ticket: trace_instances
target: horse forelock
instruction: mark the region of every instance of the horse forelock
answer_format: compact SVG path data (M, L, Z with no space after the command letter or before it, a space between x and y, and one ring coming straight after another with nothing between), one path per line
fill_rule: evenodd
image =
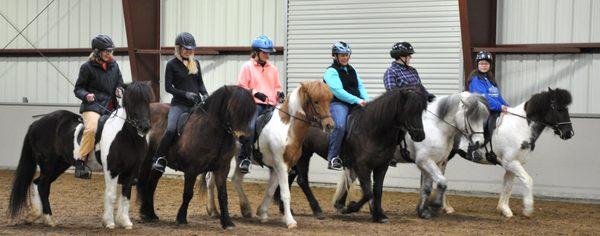
M558 106L564 108L570 105L572 101L572 97L569 91L564 89L557 88L556 90L545 91L535 94L526 102L525 109L528 117L534 114L542 114L546 112L550 109L553 102Z
M123 105L127 111L132 111L136 109L143 108L145 107L140 107L140 105L145 104L149 104L154 98L154 94L150 86L143 82L139 81L135 81L125 86L128 88L124 91L123 98Z

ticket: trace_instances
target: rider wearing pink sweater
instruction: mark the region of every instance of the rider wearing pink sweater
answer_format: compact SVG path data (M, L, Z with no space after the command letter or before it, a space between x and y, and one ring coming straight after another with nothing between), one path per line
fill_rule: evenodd
M252 41L252 45L253 51L251 55L251 59L242 66L238 79L238 85L249 90L252 94L257 105L255 114L249 125L250 129L250 134L246 137L240 137L240 142L243 144L238 159L241 173L248 173L251 162L249 158L252 152L252 145L254 141L256 118L260 114L270 106L273 106L284 99L283 89L280 81L278 69L272 64L268 62L269 54L275 51L273 47L273 42L267 37L263 35Z

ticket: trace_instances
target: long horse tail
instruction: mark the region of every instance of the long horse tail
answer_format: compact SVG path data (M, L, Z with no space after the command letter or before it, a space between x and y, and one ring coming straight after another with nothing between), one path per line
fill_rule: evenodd
M339 178L334 196L332 201L334 205L343 197L348 194L351 187L355 179L353 176L353 174L352 170L348 169L345 168Z
M9 205L9 213L12 219L19 215L24 206L26 205L29 192L29 188L32 182L32 180L36 172L36 162L34 158L33 153L32 147L30 141L30 130L28 130L23 142L23 148L22 146L21 156L14 178L11 193Z

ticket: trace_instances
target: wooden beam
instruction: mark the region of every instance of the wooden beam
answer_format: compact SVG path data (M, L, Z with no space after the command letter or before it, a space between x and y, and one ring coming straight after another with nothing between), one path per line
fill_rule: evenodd
M73 57L88 56L91 52L91 48L45 48L39 49L19 48L17 49L0 49L0 57L40 57L39 51L46 57ZM248 55L252 52L252 47L209 46L211 47L198 47L195 52L196 55ZM172 55L175 47L162 47L159 49L138 49L132 48L131 51L136 54L153 54ZM124 56L129 54L131 48L121 47L117 47L114 51L114 55ZM279 46L275 47L276 51L273 55L283 55L284 48Z
M476 52L482 50L484 50L500 54L550 54L573 53L596 53L600 52L600 43L569 43L567 44L512 44L498 45L494 47L473 47L471 52Z
M152 49L156 50L160 49L160 0L122 0L123 8L127 37L128 49L128 53L130 60L131 71L133 80L146 81L151 81L156 101L160 98L160 54L139 54L135 53L135 49L141 48L146 49Z

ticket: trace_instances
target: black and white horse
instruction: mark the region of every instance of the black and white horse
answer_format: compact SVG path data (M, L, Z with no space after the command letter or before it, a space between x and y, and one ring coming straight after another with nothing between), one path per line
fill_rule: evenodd
M147 145L145 137L150 128L150 114L149 105L153 98L152 88L143 82L133 82L127 86L123 98L123 106L114 111L107 120L101 133L101 138L96 146L96 153L91 153L86 164L96 170L103 169L105 182L104 214L103 218L105 227L112 229L116 224L127 229L133 227L129 215L131 188L132 183L139 171L139 167L146 155ZM24 139L21 155L13 183L9 206L9 213L14 219L27 204L28 196L31 204L30 214L25 221L32 223L40 219L44 224L54 227L57 223L52 217L52 213L49 201L50 185L68 168L74 163L74 154L79 153L79 145L77 141L77 135L83 128L80 115L64 110L59 110L46 115L31 124ZM116 220L113 216L114 204L116 200L117 184L122 184L122 190ZM38 165L40 170L39 176L33 180Z
M509 108L508 112L500 116L497 120L497 127L492 136L493 150L497 156L496 163L492 163L486 158L471 161L483 164L498 164L504 168L505 172L502 191L497 208L505 217L512 217L513 214L509 206L509 200L511 195L514 178L516 177L524 184L523 201L524 206L523 211L523 216L530 216L533 212L533 182L531 176L527 173L523 167L529 153L534 150L536 140L546 127L552 128L555 134L564 140L570 139L574 134L568 110L568 106L571 104L572 98L568 90L560 89L552 89L548 88L548 91L544 91L534 95L527 101L513 108ZM460 148L463 152L459 152L464 155L464 152L467 148L465 144L461 144ZM482 156L486 153L479 148L480 155ZM454 155L454 152L449 155Z

